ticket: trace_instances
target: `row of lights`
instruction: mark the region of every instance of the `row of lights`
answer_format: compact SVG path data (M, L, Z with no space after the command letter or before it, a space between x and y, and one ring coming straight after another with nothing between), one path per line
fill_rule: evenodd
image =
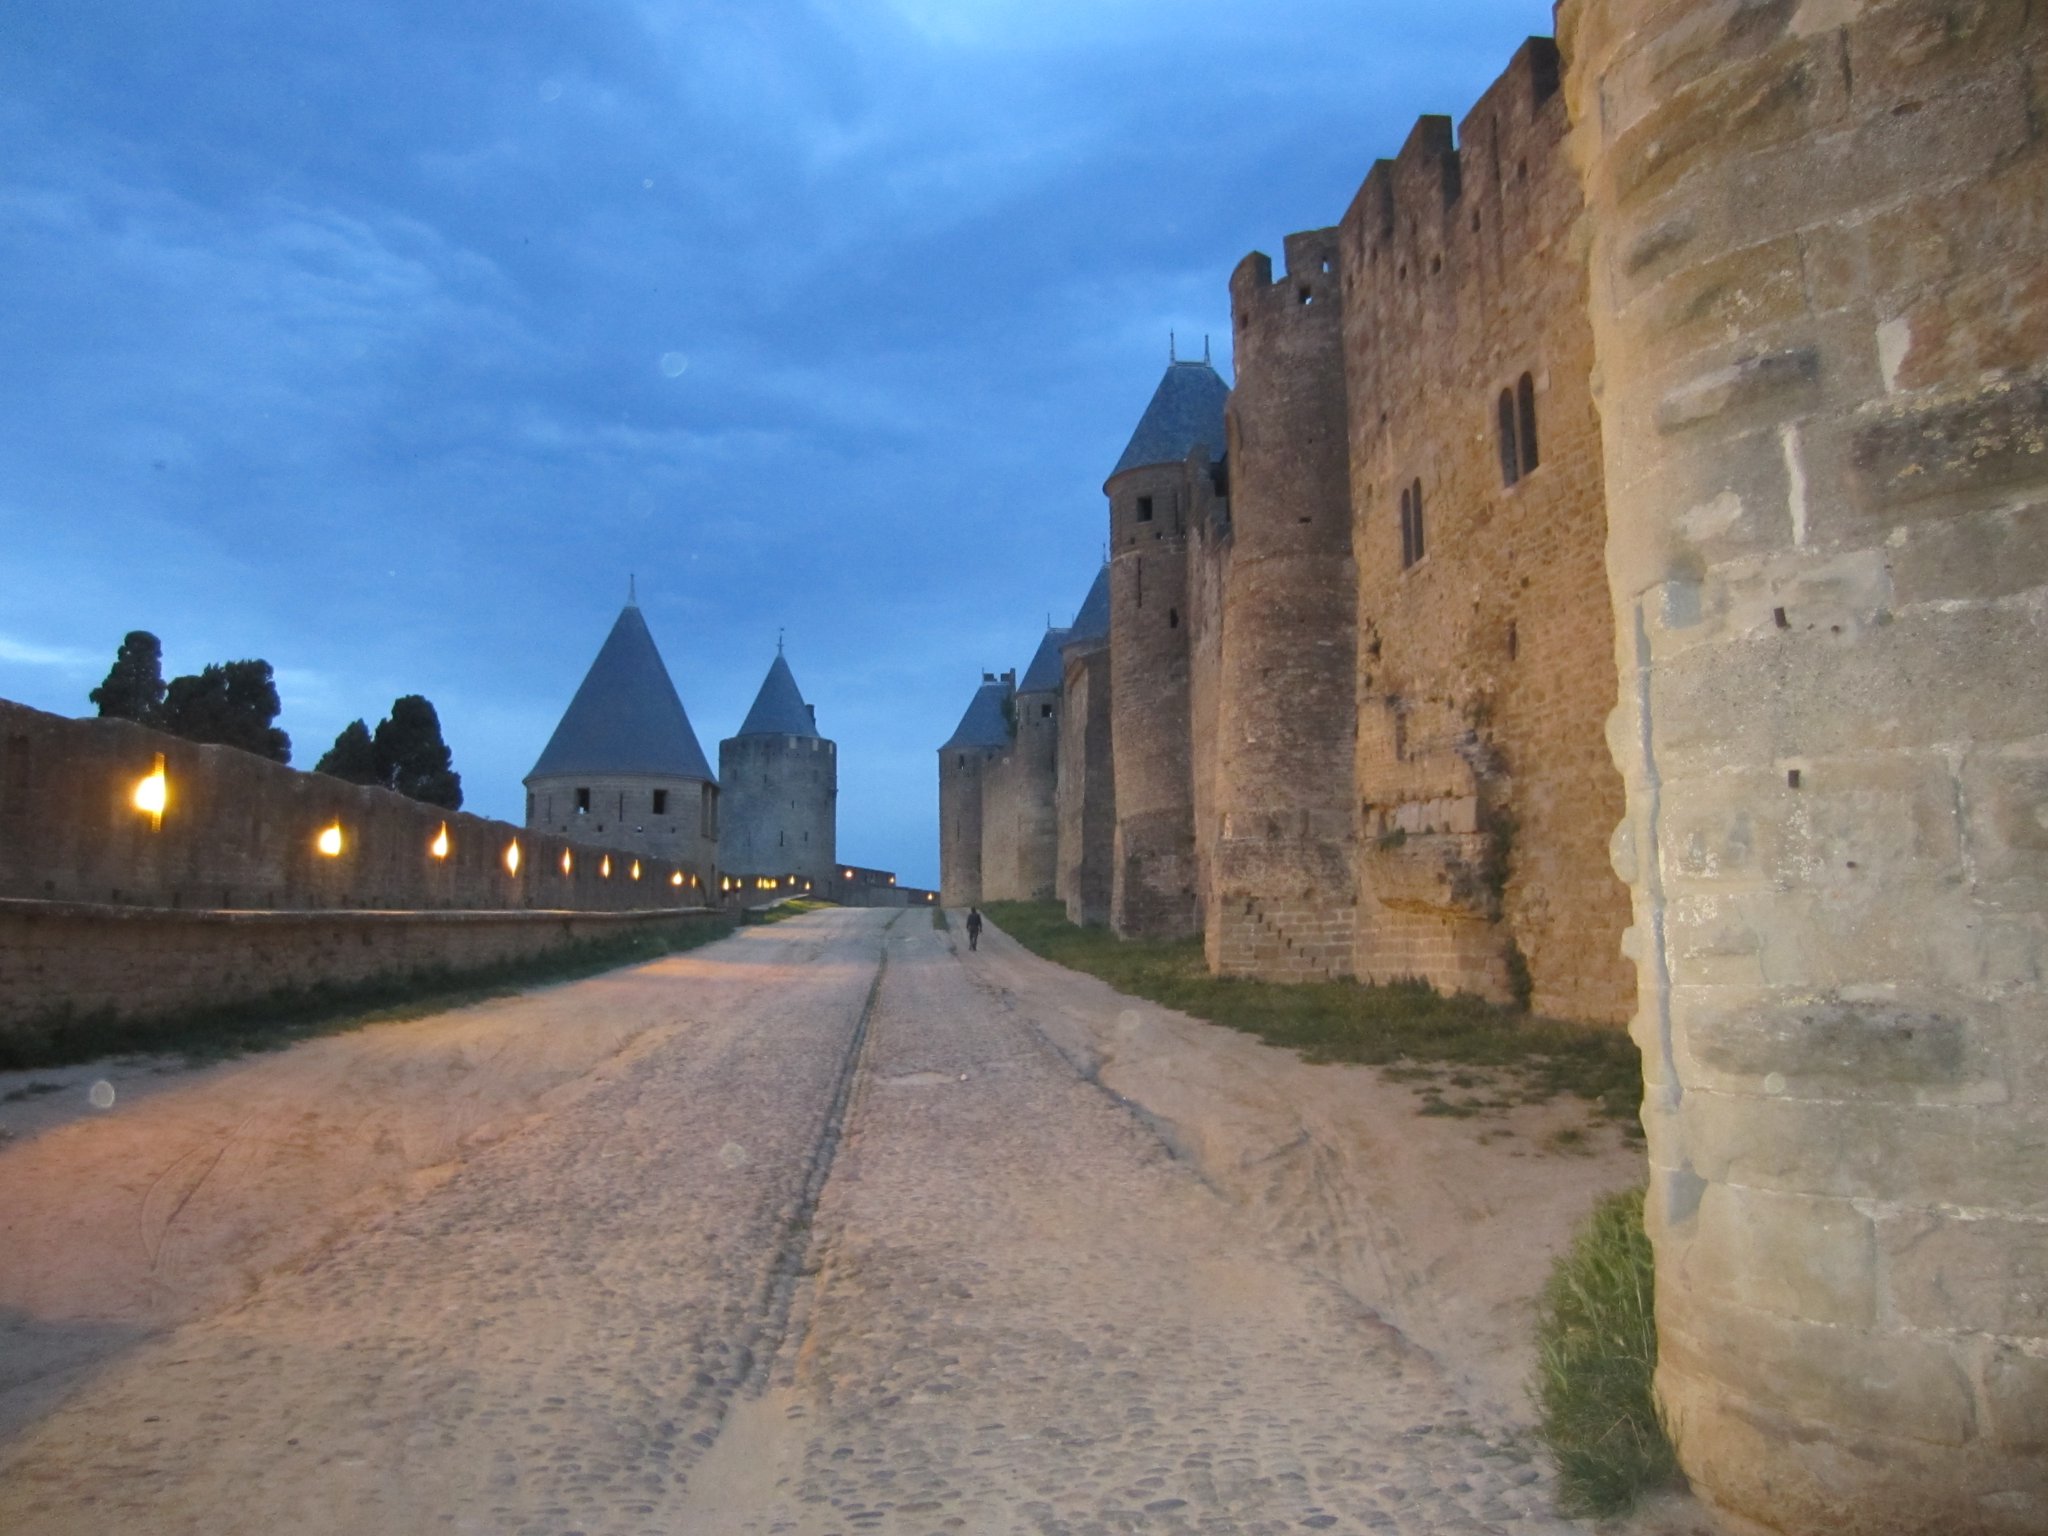
M134 807L151 816L153 828L160 829L169 796L164 754L157 753L151 772L138 781L131 796ZM314 839L315 850L324 857L337 858L345 851L345 836L338 820L321 830ZM426 850L434 860L446 860L452 849L447 823L443 822ZM502 857L507 873L516 876L522 863L522 851L518 838L509 841ZM699 884L698 876L673 871L669 883L675 887ZM559 866L565 876L573 874L574 862L572 850L563 849ZM612 859L607 853L600 860L599 876L608 879L612 877ZM636 859L630 864L629 877L636 882L643 877L642 864Z

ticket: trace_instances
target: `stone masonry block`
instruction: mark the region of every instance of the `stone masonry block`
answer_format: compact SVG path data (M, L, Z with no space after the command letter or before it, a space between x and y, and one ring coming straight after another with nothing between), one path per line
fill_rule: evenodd
M1725 1185L1709 1185L1701 1196L1693 1238L1681 1248L1674 1273L1682 1284L1749 1308L1825 1324L1868 1327L1876 1318L1876 1249L1872 1222L1848 1201L1777 1193Z
M1882 400L1865 407L1854 428L1851 460L1862 502L1873 512L1894 517L1913 507L1944 517L1968 508L1976 496L2048 479L2048 375L2020 379L2002 378L1945 392L1931 399Z
M1848 1100L1822 1101L1728 1093L1690 1085L1681 1112L1686 1153L1703 1178L1783 1191L1882 1200L1907 1205L1977 1207L2048 1218L2048 1184L2039 1174L2048 1163L2048 1117L2035 1110L1998 1105L1937 1105Z
M2048 1353L2034 1348L2023 1349L2006 1341L1988 1347L1982 1369L1981 1392L1986 1405L1992 1433L1998 1442L2014 1450L2035 1453L2048 1468Z
M1814 1423L1948 1446L1962 1446L1977 1428L1975 1393L1957 1349L1947 1341L1909 1331L1873 1330L1781 1316L1676 1287L1659 1290L1660 1374L1680 1373L1720 1382L1763 1406Z
M1895 1324L1952 1332L1987 1333L2028 1338L2048 1346L2048 1221L1917 1213L1882 1217L1876 1226L1886 1317Z

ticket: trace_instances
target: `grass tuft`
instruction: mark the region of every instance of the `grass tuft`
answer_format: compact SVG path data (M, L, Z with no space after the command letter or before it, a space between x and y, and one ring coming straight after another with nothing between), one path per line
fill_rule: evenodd
M795 897L762 909L743 909L740 922L749 926L780 922L818 910L836 909L837 903L815 898Z
M1613 1195L1596 1208L1554 1269L1538 1302L1537 1369L1531 1390L1540 1411L1539 1434L1558 1462L1561 1510L1573 1516L1606 1516L1627 1512L1643 1494L1678 1479L1677 1461L1654 1404L1653 1381L1657 1355L1652 1254L1643 1223L1643 1191Z
M255 1051L278 1049L308 1038L417 1017L644 962L714 941L731 931L726 924L704 922L666 934L644 933L589 942L536 958L458 972L434 969L358 982L282 990L260 998L147 1020L63 1010L0 1032L0 1070L68 1065L120 1054L181 1054L194 1066Z
M1024 946L1061 965L1097 976L1121 990L1296 1050L1311 1061L1364 1063L1386 1067L1387 1075L1415 1083L1425 1099L1424 1114L1463 1117L1521 1102L1543 1102L1566 1092L1588 1100L1595 1113L1632 1135L1640 1135L1641 1065L1635 1046L1622 1031L1543 1019L1466 994L1446 996L1418 981L1371 987L1350 980L1287 984L1214 977L1207 969L1201 940L1165 941L1119 940L1103 928L1073 926L1058 903L993 903L983 909L988 918ZM1464 1090L1481 1085L1471 1068L1493 1073L1492 1096L1446 1100L1437 1080Z

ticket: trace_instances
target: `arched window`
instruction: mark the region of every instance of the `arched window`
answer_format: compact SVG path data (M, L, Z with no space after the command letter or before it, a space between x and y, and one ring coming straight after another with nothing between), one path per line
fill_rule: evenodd
M1512 390L1503 389L1499 395L1497 412L1500 467L1504 486L1512 486L1519 480L1521 472L1517 441L1517 425L1516 406Z
M1524 372L1517 387L1519 423L1519 455L1521 472L1525 474L1535 469L1539 464L1534 384L1532 375Z

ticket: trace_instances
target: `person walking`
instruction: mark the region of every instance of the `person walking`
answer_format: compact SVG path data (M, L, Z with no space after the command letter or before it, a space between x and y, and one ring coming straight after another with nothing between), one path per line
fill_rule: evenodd
M978 949L978 941L983 925L983 919L977 907L971 906L966 921L966 930L971 951Z

